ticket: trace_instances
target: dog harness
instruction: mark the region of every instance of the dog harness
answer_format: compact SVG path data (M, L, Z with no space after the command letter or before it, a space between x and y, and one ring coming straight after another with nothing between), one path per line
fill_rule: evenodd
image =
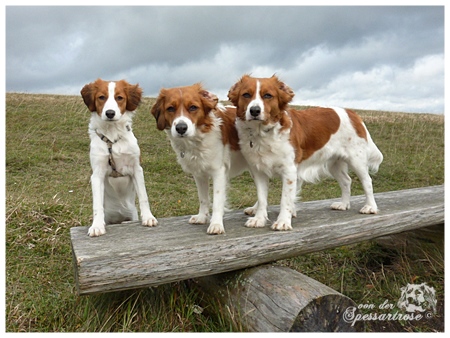
M104 135L95 130L96 133L100 138L103 141L107 144L109 153L109 165L111 166L112 170L112 171L109 176L112 177L116 178L118 177L122 177L125 176L117 171L114 159L112 155L112 145L118 141L113 142L110 140ZM127 128L128 129L129 129L128 125Z

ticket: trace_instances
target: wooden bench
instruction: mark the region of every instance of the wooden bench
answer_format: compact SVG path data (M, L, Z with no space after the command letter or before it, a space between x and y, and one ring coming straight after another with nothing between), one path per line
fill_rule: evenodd
M150 228L141 226L137 223L112 225L106 227L107 233L101 237L91 238L87 235L87 227L70 228L77 290L79 295L84 295L152 286L195 278L199 281L211 281L211 279L198 277L213 276L226 272L252 267L278 260L389 235L444 223L444 185L374 194L380 211L377 215L362 215L357 212L364 203L364 196L356 196L351 199L352 209L347 211L331 211L330 206L336 199L298 203L297 208L297 218L293 219L293 231L280 232L271 230L269 226L262 228L249 228L243 227L247 217L241 209L225 213L224 223L226 235L206 235L207 225L192 225L188 223L189 216L174 217L159 219L158 227ZM269 218L274 221L278 213L278 206L271 206L269 210ZM279 330L287 330L292 323ZM291 319L298 322L298 316ZM271 330L269 326L262 327Z

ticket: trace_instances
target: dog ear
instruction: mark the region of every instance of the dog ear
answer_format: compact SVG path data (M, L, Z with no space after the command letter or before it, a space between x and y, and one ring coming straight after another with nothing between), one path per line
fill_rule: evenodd
M91 112L95 112L96 111L95 100L95 90L96 88L95 83L88 83L90 84L86 84L81 90L80 93L82 97L85 104Z
M292 101L292 100L295 95L294 91L287 85L276 77L274 76L278 82L278 86L280 101L279 108L283 110L285 109L287 104Z
M163 109L165 97L164 89L161 89L160 93L156 101L152 107L151 110L152 115L155 117L157 124L157 128L160 130L164 130L166 127L166 123Z
M133 85L126 83L127 101L126 110L131 112L137 109L137 108L141 102L143 90L139 86L139 84Z
M198 88L199 94L201 98L205 112L206 113L208 113L217 106L218 102L218 97L214 94L206 90L204 90L200 84L197 84Z
M242 81L239 81L233 85L230 89L228 93L228 97L234 106L237 106L238 102L239 89L241 82Z
M230 89L228 93L228 97L234 106L237 106L239 101L239 95L241 86L244 80L245 79L249 77L249 75L245 74L247 75L242 76L240 80L233 85Z

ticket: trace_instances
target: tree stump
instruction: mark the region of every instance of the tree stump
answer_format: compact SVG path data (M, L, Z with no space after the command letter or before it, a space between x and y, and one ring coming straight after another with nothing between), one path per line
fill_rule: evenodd
M286 267L265 265L241 271L198 278L193 281L197 288L205 295L205 299L214 298L224 309L229 307L229 315L237 316L241 324L245 330L255 332L354 332L363 330L363 323L359 322L353 326L345 321L343 315L348 307L357 307L352 300L323 284L296 271Z

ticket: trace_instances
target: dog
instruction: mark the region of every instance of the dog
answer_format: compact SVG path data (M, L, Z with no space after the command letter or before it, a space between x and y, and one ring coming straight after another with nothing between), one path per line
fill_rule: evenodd
M209 178L212 178L213 186L213 202L212 213L209 226L207 230L207 234L221 234L225 232L223 221L226 199L226 189L229 178L236 176L247 169L247 164L240 151L237 132L235 125L236 115L236 108L219 105L217 96L204 89L200 83L194 85L175 88L161 89L156 101L152 107L151 112L156 120L157 129L165 131L177 156L177 160L185 172L193 175L198 190L199 206L198 214L191 217L188 223L195 224L206 224L208 221L210 205L209 196Z
M436 313L437 302L434 288L429 286L425 283L419 284L408 284L404 287L400 288L401 296L397 302L397 306L401 309L407 312L423 312L427 310L431 310Z
M238 110L236 123L241 151L247 161L256 185L258 200L254 206L246 209L245 213L253 216L246 221L246 227L264 227L267 219L267 199L269 178L275 175L282 176L282 192L279 216L272 226L273 230L291 230L291 218L296 216L295 201L303 182L316 182L324 175L331 175L337 180L342 191L342 200L332 204L331 208L337 210L346 210L350 208L350 191L351 179L348 173L348 168L352 169L360 179L366 196L365 206L359 211L364 214L375 214L378 210L373 194L372 181L368 171L376 172L383 159L383 155L375 145L361 118L353 111L340 108L312 108L305 110L297 110L287 107L294 96L293 90L274 75L270 78L254 78L246 74L229 89L228 98Z
M88 231L88 236L95 237L105 234L105 224L112 224L139 220L135 203L136 193L138 197L141 214L142 225L151 227L157 225L157 221L151 212L145 185L143 170L140 164L140 150L137 140L132 131L132 119L135 110L141 102L142 90L138 85L132 85L124 80L116 81L105 81L99 78L96 81L85 85L81 90L81 95L88 109L92 112L88 131L90 138L90 161L92 169L91 183L93 198L93 222Z

